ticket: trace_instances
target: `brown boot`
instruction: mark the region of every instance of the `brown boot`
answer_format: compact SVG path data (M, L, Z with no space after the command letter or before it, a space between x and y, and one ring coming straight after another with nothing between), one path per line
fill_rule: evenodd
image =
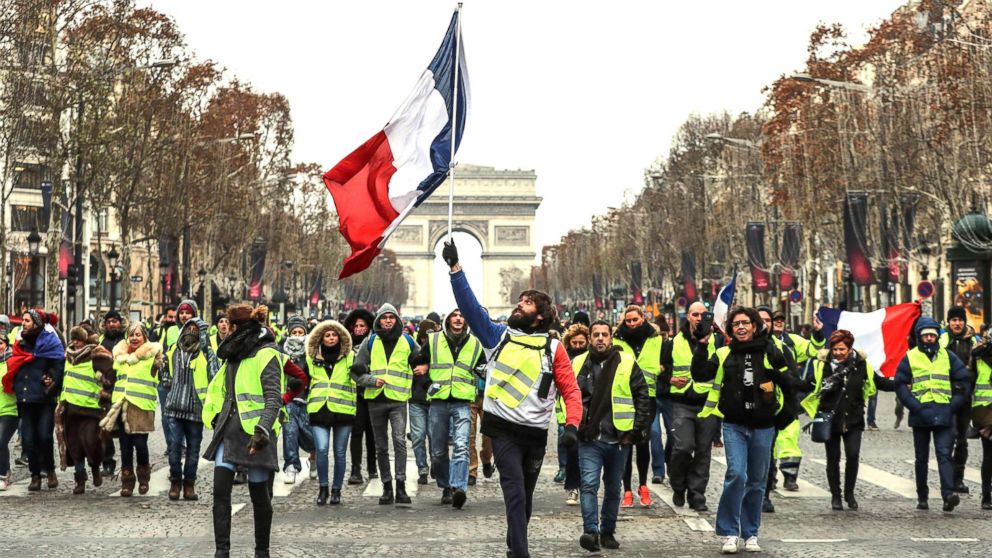
M59 483L58 478L55 472L53 470L47 474L47 485L48 489L53 489L57 488Z
M87 478L87 475L85 471L80 472L75 472L74 475L75 485L73 489L73 495L81 495L85 493L85 486Z
M128 497L132 496L135 485L136 478L133 470L129 468L122 468L120 473L121 485L121 491L120 493L121 497Z
M180 491L182 487L182 480L172 479L170 489L168 495L169 500L175 501L179 499L180 495Z
M151 472L151 465L139 465L137 468L136 473L138 484L138 490L140 495L144 495L148 493L149 489L149 484Z
M41 487L41 477L38 475L32 475L30 483L27 490L30 491L40 491Z
M188 480L183 482L183 499L193 501L198 500L198 496L195 491L195 481L190 481Z
M101 468L100 464L96 464L91 468L92 472L92 479L94 487L98 487L102 486L102 481L103 483Z

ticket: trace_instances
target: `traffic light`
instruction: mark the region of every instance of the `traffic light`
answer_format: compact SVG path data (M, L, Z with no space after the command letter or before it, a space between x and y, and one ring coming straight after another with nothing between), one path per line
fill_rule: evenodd
M77 293L77 286L78 280L77 278L78 272L75 265L69 265L67 272L67 284L66 293L69 305L71 306L75 304L75 297Z

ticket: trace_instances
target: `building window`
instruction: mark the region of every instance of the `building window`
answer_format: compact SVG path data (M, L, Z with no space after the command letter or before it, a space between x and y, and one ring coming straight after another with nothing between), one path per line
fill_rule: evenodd
M90 254L89 295L88 305L99 309L109 300L110 290L110 286L107 280L107 272L105 267L101 258L92 253Z
M35 256L13 253L11 257L11 267L13 271L12 283L14 304L14 308L21 313L34 306L45 307L44 268L44 256Z
M11 209L11 230L17 232L29 232L36 229L40 233L44 233L48 231L48 221L43 218L43 208L35 206L17 205L13 205Z
M14 165L15 177L14 188L40 190L43 182L51 180L50 179L48 166L44 165L19 162Z

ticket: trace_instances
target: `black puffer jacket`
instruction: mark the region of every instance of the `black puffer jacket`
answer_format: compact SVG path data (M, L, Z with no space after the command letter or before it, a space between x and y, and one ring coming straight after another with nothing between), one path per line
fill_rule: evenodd
M820 384L820 395L819 410L837 412L831 426L834 433L858 429L863 430L865 426L865 411L866 401L864 395L865 384L868 380L869 369L863 353L852 351L847 361L835 366L831 364L828 349L820 350L818 358L824 368ZM874 383L877 389L883 391L895 391L894 381L872 373Z

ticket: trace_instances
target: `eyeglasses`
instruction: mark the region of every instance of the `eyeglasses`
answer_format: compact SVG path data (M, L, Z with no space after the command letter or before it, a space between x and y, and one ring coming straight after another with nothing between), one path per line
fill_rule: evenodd
M740 321L735 321L731 323L731 324L733 328L744 327L751 325L753 323L749 320L738 320Z

